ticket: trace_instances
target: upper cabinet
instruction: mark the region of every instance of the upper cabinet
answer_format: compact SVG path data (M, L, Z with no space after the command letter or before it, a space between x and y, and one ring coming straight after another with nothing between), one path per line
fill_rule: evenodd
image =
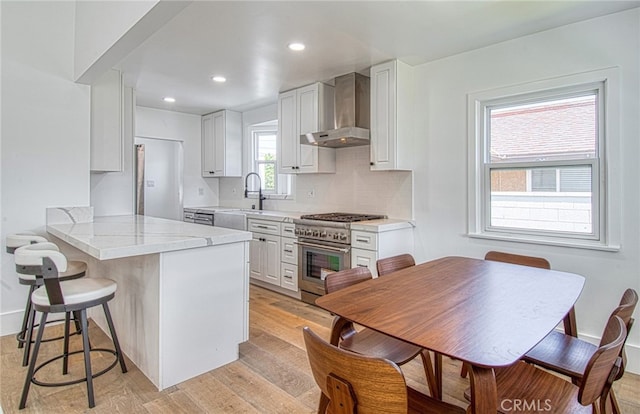
M242 177L242 113L226 110L202 116L202 173L203 177Z
M333 128L333 113L334 91L333 87L322 83L314 83L314 84L280 94L278 100L278 152L277 157L280 162L279 173L335 173L335 150L331 148L319 148L315 146L300 144L300 136L304 134Z
M410 66L397 60L372 66L370 71L371 91L371 170L409 170L413 169L411 153L413 136L413 93L414 89L413 70Z
M90 131L90 171L105 172L118 172L123 171L123 86L121 72L111 69L91 86Z

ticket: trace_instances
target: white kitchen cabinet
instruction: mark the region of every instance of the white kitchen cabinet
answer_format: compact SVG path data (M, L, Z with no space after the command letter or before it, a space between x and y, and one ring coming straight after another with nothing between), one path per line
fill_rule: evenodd
M123 171L123 87L121 71L111 69L91 86L90 129L90 170L98 172L118 172Z
M333 87L322 83L316 83L280 94L278 100L278 136L277 157L279 161L279 172L287 174L296 173L335 173L335 150L331 148L321 148L314 146L300 144L300 136L305 133L316 132L334 128L333 115L333 102L334 94Z
M389 257L405 253L413 254L414 244L413 226L408 222L397 222L392 225L379 227L375 226L359 228L351 230L351 268L361 266L368 267L374 277L377 277L376 261L381 258Z
M281 266L281 282L280 286L289 290L298 292L298 266L288 263L282 262Z
M250 247L251 250L249 264L249 274L252 278L275 285L280 286L280 266L281 268L280 254L281 250L280 245L280 236L278 223L268 222L264 221L265 225L261 220L249 220L249 227L252 228L267 231L263 233L254 232ZM278 227L278 234L274 235L268 230L274 226ZM263 225L266 229L262 229Z
M370 131L371 135L370 152L371 170L409 170L413 169L412 156L414 133L414 92L413 69L409 65L397 60L372 66L370 70L371 94L371 122Z
M242 120L241 113L226 110L202 116L202 177L242 177Z

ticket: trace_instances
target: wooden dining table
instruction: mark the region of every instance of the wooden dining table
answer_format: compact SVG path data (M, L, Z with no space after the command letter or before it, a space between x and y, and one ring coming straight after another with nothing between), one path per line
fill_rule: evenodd
M318 298L315 302L318 306L353 322L424 348L468 363L471 387L471 412L478 414L497 413L498 403L494 369L514 364L558 325L572 308L584 287L584 277L576 274L464 257L443 257L345 288Z

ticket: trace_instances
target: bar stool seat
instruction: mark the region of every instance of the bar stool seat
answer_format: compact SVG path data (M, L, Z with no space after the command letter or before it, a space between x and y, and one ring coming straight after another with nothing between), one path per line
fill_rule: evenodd
M46 386L64 386L86 381L89 408L93 408L95 404L93 385L93 379L105 373L119 363L124 374L127 370L107 302L114 298L117 287L116 282L105 278L83 278L60 282L58 269L63 272L67 270L66 256L56 250L47 250L36 244L20 247L14 253L16 266L21 266L43 276L44 285L35 290L31 296L33 308L42 313L41 319L24 385L19 407L21 409L25 408L28 395L31 384ZM82 351L69 352L68 335L65 335L63 354L36 365L47 315L52 312L65 312L68 316L72 312L77 312L80 320L83 344ZM67 374L69 355L81 352L84 356L85 377L78 380L56 383L43 381L36 378L36 373L43 367L59 359L63 360L62 374ZM87 324L87 308L102 305L113 343L114 349L95 349L90 348ZM115 358L111 365L99 372L93 374L90 355L91 351L101 351L113 354ZM69 319L67 315L65 322L65 332L69 331Z
M109 279L82 278L83 279L60 283L61 290L65 303L68 307L79 304L84 306L88 302L99 300L115 293L117 287L116 283ZM45 285L34 291L31 297L33 304L39 307L47 307L51 306Z
M70 280L80 278L86 275L87 270L87 266L86 262L80 261L68 261L67 271L60 273L59 279L62 281ZM19 280L20 284L27 285L35 284L39 286L42 285L42 280L36 277L36 275L26 274L19 274Z

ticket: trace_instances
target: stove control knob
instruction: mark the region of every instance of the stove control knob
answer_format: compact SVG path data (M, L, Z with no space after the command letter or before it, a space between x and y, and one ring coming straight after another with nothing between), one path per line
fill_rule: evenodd
M314 238L315 237L318 237L320 235L320 231L318 230L314 230L312 234Z
M322 231L320 234L320 237L325 238L327 238L327 233L326 231Z
M339 235L338 237L338 233L335 233L332 235L333 239L338 239Z
M308 229L305 234L308 236L312 236L313 234L313 230Z
M300 233L300 229L296 228L294 230L294 234L297 235L301 234Z
M339 239L343 241L347 239L347 235L344 233L340 233L339 235Z

